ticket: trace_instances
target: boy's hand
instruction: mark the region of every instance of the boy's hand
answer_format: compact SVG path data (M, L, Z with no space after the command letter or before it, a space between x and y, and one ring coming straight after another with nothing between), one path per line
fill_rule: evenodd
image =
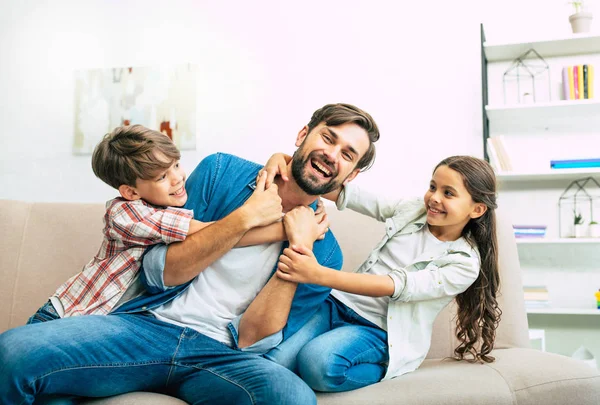
M273 183L274 179L279 174L284 182L289 180L287 170L287 166L292 159L292 157L288 155L281 153L276 153L271 156L265 165L264 168L259 171L259 177L262 172L267 172L266 187L268 188Z
M251 228L261 226L265 226L280 220L283 215L282 201L278 193L277 185L273 184L267 188L265 184L267 176L266 172L262 172L259 176L254 192L242 207L247 211L247 216L249 219L249 224Z
M281 279L297 283L304 283L319 284L322 268L317 261L312 251L304 246L300 245L294 245L289 248L284 249L283 254L280 256L276 274Z

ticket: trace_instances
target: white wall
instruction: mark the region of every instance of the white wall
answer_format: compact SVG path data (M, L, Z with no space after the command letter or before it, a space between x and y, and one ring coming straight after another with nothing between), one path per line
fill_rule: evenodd
M314 110L329 102L351 102L371 112L382 130L376 166L356 180L379 191L391 187L394 194L423 193L433 165L448 154L482 154L480 104L479 18L476 14L460 17L454 6L442 1L433 1L438 10L427 24L421 20L421 6L389 1L324 1L282 2L263 0L248 2L180 1L161 2L141 1L8 1L0 0L0 119L2 123L0 158L0 198L46 201L105 201L116 193L92 175L89 156L72 156L74 117L74 69L149 65L166 62L197 62L201 70L198 152L184 152L183 164L189 172L203 156L216 151L225 151L262 162L274 151L292 152L295 133L307 123Z
M394 194L422 194L434 165L443 157L459 153L482 156L479 23L485 21L488 39L509 37L530 30L549 32L561 20L560 30L568 30L563 1L442 1L418 2L333 0L292 2L267 0L225 2L207 1L150 1L0 0L0 198L45 201L105 201L116 193L92 175L89 156L72 156L74 117L74 69L190 62L198 63L201 73L197 152L184 152L183 165L190 172L202 157L218 150L263 162L273 151L292 152L294 136L318 107L330 102L351 102L371 112L382 130L376 166L355 180L376 191ZM545 18L540 25L540 4Z

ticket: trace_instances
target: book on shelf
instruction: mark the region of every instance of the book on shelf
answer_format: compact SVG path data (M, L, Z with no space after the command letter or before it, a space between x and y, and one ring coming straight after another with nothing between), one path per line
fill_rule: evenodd
M569 66L563 67L562 75L564 100L593 99L594 95L594 72L593 65L587 64L581 65Z
M574 95L574 99L578 99L580 98L579 96L578 77L578 66L573 66L573 75Z
M525 305L530 308L548 308L550 303L549 298L549 294L546 286L529 286L525 285L523 288L524 295Z
M489 148L497 158L498 163L500 167L501 171L512 171L512 165L505 146L504 138L501 134L497 136L489 137Z
M503 171L496 151L491 142L490 138L489 137L486 141L487 152L490 164L496 173L499 173Z
M513 225L514 234L516 238L541 238L545 237L546 233L546 225Z
M600 158L586 158L582 159L576 159L554 160L550 160L550 165L551 169L561 169L584 168L600 168Z

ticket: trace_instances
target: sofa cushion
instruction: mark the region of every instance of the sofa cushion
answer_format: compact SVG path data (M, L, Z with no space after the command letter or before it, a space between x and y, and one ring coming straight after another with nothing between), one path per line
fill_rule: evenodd
M600 375L592 368L576 360L563 356L546 353L531 349L514 348L493 351L496 361L489 364L476 364L451 360L427 360L414 372L358 390L345 393L325 394L318 394L318 405L387 404L436 405L461 405L466 404L489 405L563 405L569 403L575 403L579 405L597 405L600 401Z
M107 398L86 401L81 403L83 405L187 405L187 403L176 398L156 393L140 392L134 392Z

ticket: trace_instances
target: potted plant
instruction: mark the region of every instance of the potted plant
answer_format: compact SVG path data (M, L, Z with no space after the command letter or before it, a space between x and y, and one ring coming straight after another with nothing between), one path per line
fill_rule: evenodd
M574 211L574 235L576 238L580 238L584 236L583 226L584 224L583 218L581 214Z
M589 222L588 233L589 237L597 238L600 237L600 225L595 221L593 220Z
M572 33L586 33L590 31L593 16L591 12L585 10L585 0L575 0L569 2L574 8L575 13L568 17L572 28Z

